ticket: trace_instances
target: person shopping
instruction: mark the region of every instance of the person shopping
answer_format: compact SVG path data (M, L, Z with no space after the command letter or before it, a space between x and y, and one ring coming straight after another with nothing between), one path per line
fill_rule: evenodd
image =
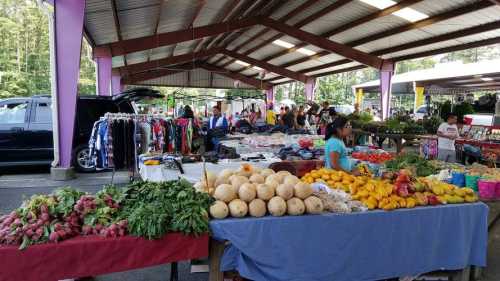
M454 114L449 114L447 118L447 122L443 122L438 128L437 132L438 138L438 159L442 161L448 162L452 162L452 163L456 162L455 139L459 137L458 127L456 126L457 120L457 116Z
M351 174L352 169L350 161L347 156L347 150L343 140L345 137L350 136L352 132L352 128L348 120L344 117L337 117L333 122L328 124L326 128L325 141L326 141L325 150L325 167L339 171L343 171Z
M207 148L212 148L216 151L218 151L218 148L221 137L222 139L226 135L229 127L228 121L225 116L222 115L219 107L215 106L213 108L213 116L210 117L208 126L207 143L206 142ZM207 149L210 150L212 149Z

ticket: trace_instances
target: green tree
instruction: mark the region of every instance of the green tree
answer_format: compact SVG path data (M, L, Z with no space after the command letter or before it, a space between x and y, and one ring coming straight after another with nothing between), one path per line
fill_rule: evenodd
M0 98L5 98L19 96L28 96L36 94L50 94L50 75L48 27L48 20L39 8L34 0L0 0L0 43ZM88 94L95 94L95 70L88 44L84 42L82 48L82 56L79 88L81 93Z

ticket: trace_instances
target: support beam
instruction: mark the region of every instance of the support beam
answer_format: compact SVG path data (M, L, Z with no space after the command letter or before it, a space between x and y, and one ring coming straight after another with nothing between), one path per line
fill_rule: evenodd
M226 5L220 12L217 16L217 17L215 21L217 23L224 21L239 3L242 0L230 0ZM206 38L203 38L203 39L196 40L198 41L194 44L194 47L190 50L193 52L197 51L199 46L204 42Z
M485 0L473 3L450 11L448 11L417 22L408 24L400 27L365 37L358 40L352 41L345 44L351 47L355 47L359 44L363 44L368 42L385 38L385 37L397 34L401 32L412 30L434 24L449 19L460 16L492 6L492 4ZM283 67L288 67L322 57L331 54L327 51L323 51L311 56L302 58L280 65ZM264 60L273 59L277 57L272 55L265 58ZM286 54L286 53L281 52L280 56Z
M161 0L158 7L158 11L155 20L153 36L157 35L158 31L159 25L161 18L163 8L164 4L169 0ZM150 61L153 50L152 49L148 51L148 54L147 61Z
M266 90L266 97L267 105L273 104L273 106L275 101L274 98L274 87L272 87Z
M258 3L251 7L250 10L246 13L246 17L256 16L259 15L263 17L269 16L275 9L284 4L288 0L284 0L272 1L264 0L266 1L253 1ZM226 40L233 40L237 37L242 35L247 30L245 29L236 32L230 33L226 33L221 36L208 45L208 47L219 46L221 42L223 42ZM265 6L271 3L267 8Z
M389 62L385 62L382 66L380 70L380 90L381 96L380 94L381 102L382 120L387 119L390 115L391 99L392 81L392 77L394 73L394 63Z
M500 37L496 37L488 39L473 42L460 45L431 50L418 53L407 55L392 58L393 61L400 61L418 58L440 54L457 51L474 48L490 45L496 44L500 44Z
M323 49L343 56L350 59L357 61L361 63L378 69L382 66L383 60L377 57L360 51L348 46L338 43L332 41L319 36L290 26L285 24L281 23L269 18L262 19L263 24L276 30L283 33L309 43L309 44L314 45Z
M493 22L444 34L403 44L398 46L390 47L378 50L371 53L369 53L378 56L386 55L388 54L410 49L424 46L444 41L456 39L472 35L495 30L500 29L500 21ZM341 65L346 64L352 62L352 60L346 59L340 60L325 64L300 70L299 73L303 73L305 74L323 69ZM279 76L265 81L269 81L267 82L278 80L283 78ZM294 64L299 62L297 60L291 63ZM288 64L283 65L288 67ZM301 62L304 59L300 59ZM267 58L263 59L266 60Z
M357 46L383 38L402 33L407 31L421 28L446 20L475 11L493 6L492 2L486 1L480 1L482 2L477 2L438 15L413 23L405 25L364 37L360 39L348 43L349 46Z
M264 17L268 17L272 15L276 10L280 9L283 5L287 4L288 0L278 0L271 4L264 12L260 14ZM231 34L228 38L222 41L222 46L227 47L238 38L245 36L245 30L241 31L243 32L235 33ZM247 39L244 44L240 44L239 47L244 46L250 42L252 42L266 33L271 30L268 28L264 28L264 29ZM315 2L319 0L310 0L305 3L299 6L300 9L301 6L303 11L309 6L304 5L310 2ZM219 62L225 58L221 56L217 61L212 64L216 65ZM236 52L239 48L238 47L232 50ZM286 15L292 14L297 8L291 12Z
M130 74L148 70L155 68L164 67L170 65L182 63L187 62L206 57L216 55L224 50L221 48L212 48L214 49L205 50L193 53L184 54L156 60L128 65L129 66L116 68L118 70L126 74Z
M194 22L200 13L202 9L206 3L206 0L196 0L198 1L194 12L191 17L188 21L186 25L186 28L192 28L194 23ZM175 50L177 46L177 44L174 44L171 51L170 56L172 56L175 54Z
M149 36L125 40L104 45L110 48L114 56L118 56L154 48L193 40L216 35L256 25L261 21L261 17L252 17L233 21L207 25L203 26L159 34L155 36Z
M227 50L224 50L222 53L226 55L242 61L259 67L271 72L273 72L304 83L306 83L309 77L303 74L300 74L293 71L270 64L266 62L259 61L259 60L249 57L239 53Z
M316 78L309 78L305 85L305 91L306 101L313 101L315 96L316 84Z
M123 78L122 81L125 84L134 84L138 82L144 81L157 78L174 74L181 73L188 70L194 69L196 66L191 63L187 63L183 64L177 65L171 67L171 69L155 69L148 71L129 75Z
M97 77L96 81L97 95L102 96L112 96L111 88L112 68L112 56L107 56L103 57L95 57Z
M117 9L116 0L110 0L111 2L112 7L112 11L114 22L118 40L118 42L121 42L123 39L121 33L121 28ZM123 59L125 66L128 64L126 54L125 56L124 54Z
M214 72L220 75L225 76L232 79L241 81L258 89L262 89L266 90L272 88L272 84L268 83L237 73L205 63L199 63L199 67L209 71Z
M112 95L115 95L120 93L123 91L123 87L121 79L121 75L120 75L119 71L113 70L112 72L111 83Z
M300 28L308 24L313 21L318 19L325 15L338 9L352 1L353 0L343 0L341 1L337 1L331 4L324 9L322 9L297 23L292 26L296 28ZM244 52L245 55L248 55L266 46L276 40L281 38L284 34L277 34L255 46L251 48ZM288 17L278 19L278 21L286 22L288 20L293 16L291 15ZM235 61L229 61L222 66L225 67ZM237 70L238 73L246 69L245 68ZM297 10L300 12L303 10ZM267 58L266 61L270 61ZM292 11L293 12L296 10Z
M238 20L238 18L243 17L245 13L255 2L252 0L243 0L243 3L238 6L235 11L230 15L228 19L229 21ZM205 41L206 42L202 45L201 49L207 49L219 38L219 34L216 35L218 36L213 36L213 37Z
M72 162L72 154L77 92L78 86L81 46L83 33L85 0L59 0L54 2L55 22L56 54L57 84L57 104L58 134L59 147L56 148L59 154L59 168L70 169Z

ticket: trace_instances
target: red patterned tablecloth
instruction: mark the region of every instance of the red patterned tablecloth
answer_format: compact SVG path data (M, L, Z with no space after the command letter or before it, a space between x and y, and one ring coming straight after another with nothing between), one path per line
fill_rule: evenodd
M129 270L184 260L208 257L208 234L197 237L186 236L178 233L171 233L158 240L151 240L130 236L118 238L105 238L94 236L78 237L55 244L43 244L31 246L22 251L12 246L0 246L0 281L52 281L69 278L98 275Z

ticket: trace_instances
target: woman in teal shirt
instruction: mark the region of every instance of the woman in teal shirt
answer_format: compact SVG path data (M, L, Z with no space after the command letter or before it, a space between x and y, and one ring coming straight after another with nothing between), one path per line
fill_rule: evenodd
M331 123L327 125L325 136L326 145L325 146L325 167L339 171L343 171L351 173L352 168L349 160L347 157L347 150L345 145L342 139L352 134L352 128L348 120L344 117L339 116Z

